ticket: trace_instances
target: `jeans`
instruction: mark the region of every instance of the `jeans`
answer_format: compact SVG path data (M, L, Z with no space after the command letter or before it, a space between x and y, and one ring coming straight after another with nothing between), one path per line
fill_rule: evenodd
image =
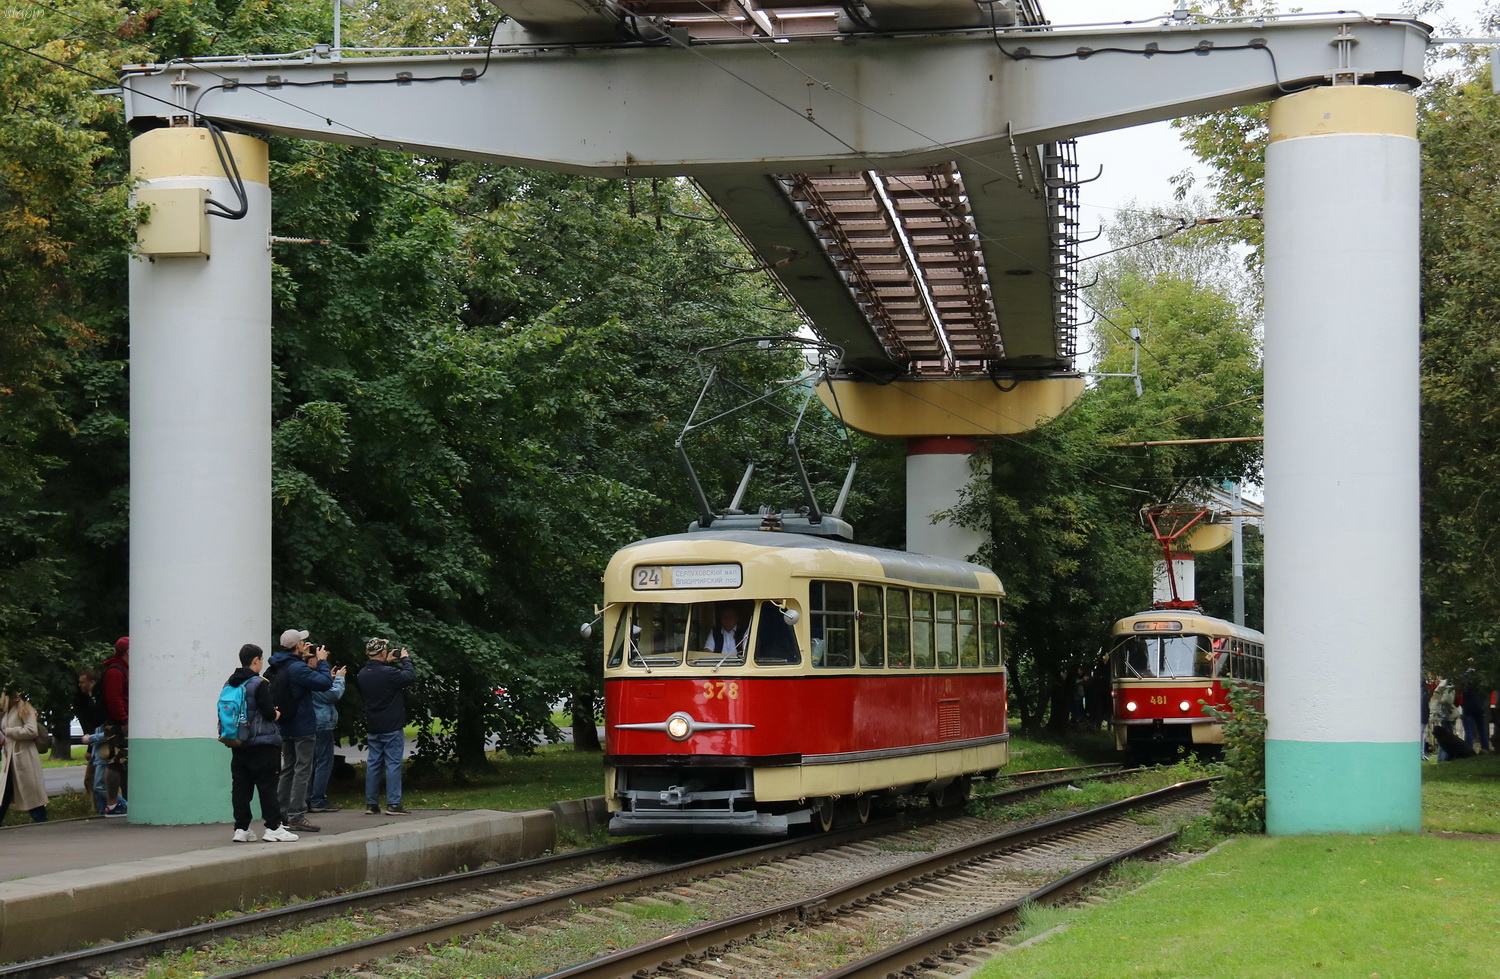
M283 815L289 822L307 813L308 790L311 781L315 743L315 734L282 740L281 773L277 793Z
M106 777L106 767L99 758L96 744L91 743L88 748L89 763L92 767L93 781L91 786L96 812L103 813L107 805L107 801L105 781ZM102 727L97 731L102 735Z
M333 765L335 733L333 729L316 731L313 768L307 801L310 808L319 808L327 805L327 789Z
M281 749L276 744L236 747L231 749L232 805L236 830L248 829L252 819L251 799L254 793L259 792L262 817L268 830L280 827L282 820L277 793L277 784L281 769Z
M389 805L400 805L402 797L402 763L404 747L404 735L401 729L393 732L367 735L368 753L366 784L366 806L377 806L379 801L380 778L384 775L387 801Z

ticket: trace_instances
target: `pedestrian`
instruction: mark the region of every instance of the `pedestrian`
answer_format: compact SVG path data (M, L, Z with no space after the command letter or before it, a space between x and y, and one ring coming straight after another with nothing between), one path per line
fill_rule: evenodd
M331 688L332 678L326 646L313 647L305 630L288 629L280 637L281 648L273 655L267 675L272 689L273 702L280 713L279 725L282 742L281 770L278 793L287 828L297 832L318 832L320 827L307 820L308 796L312 774L316 735L316 720L312 697L313 692Z
M1462 699L1461 709L1465 743L1476 753L1490 751L1490 742L1487 713L1489 689L1481 674L1471 665L1461 677L1458 684Z
M127 805L123 795L128 786L129 666L129 637L121 637L116 641L114 654L102 664L100 672L101 701L105 716L103 724L103 736L97 747L98 758L105 766L106 817L122 817L128 814Z
M315 741L313 770L308 796L309 812L340 812L340 806L330 804L327 797L327 790L333 768L336 731L339 719L337 704L345 691L347 667L340 667L332 671L332 686L327 690L314 691L312 697L315 715Z
M1453 730L1452 726L1455 719L1455 690L1452 682L1439 674L1429 701L1429 722L1432 728L1433 740L1438 746L1438 761L1449 761L1451 742L1439 736L1440 731L1446 731L1451 735Z
M0 742L4 742L0 754L0 824L2 824L13 802L29 814L33 822L45 822L47 818L47 796L37 741L43 731L43 723L30 703L13 691L0 693Z
M100 733L105 719L104 709L96 693L100 678L98 669L89 668L79 673L77 689L74 699L74 715L78 720L83 733L86 761L84 780L85 791L92 791L95 813L102 814L106 806L103 765L98 762L97 746L102 737Z
M261 675L264 664L263 650L255 644L244 644L238 654L240 666L227 680L225 687L245 687L245 714L249 730L239 746L231 746L231 800L234 818L233 842L255 842L256 836L249 826L252 820L251 799L258 792L265 829L262 839L269 842L288 842L300 839L284 827L277 791L281 768L281 736L277 722L279 714L274 705L270 688Z
M356 677L364 698L368 748L366 782L366 814L380 815L379 796L382 774L385 780L386 814L406 815L407 811L402 804L402 774L405 716L404 691L417 677L407 648L392 650L388 639L372 638L366 646L367 662Z

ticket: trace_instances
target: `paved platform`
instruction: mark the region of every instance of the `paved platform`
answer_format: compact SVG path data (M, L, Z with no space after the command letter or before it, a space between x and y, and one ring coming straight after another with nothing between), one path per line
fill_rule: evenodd
M155 827L101 817L0 828L0 961L34 958L76 948L84 942L120 938L138 929L158 930L183 926L218 912L248 907L268 898L311 897L332 889L387 885L495 863L512 862L540 855L555 846L556 822L551 811L513 813L488 810L414 810L410 816L369 816L359 809L315 815L322 832L302 834L297 842L233 844L231 823ZM259 834L264 828L258 819L251 827Z

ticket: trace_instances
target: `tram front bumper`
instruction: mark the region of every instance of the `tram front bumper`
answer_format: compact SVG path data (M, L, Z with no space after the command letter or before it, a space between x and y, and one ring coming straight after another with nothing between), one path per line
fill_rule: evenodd
M618 811L613 814L608 827L611 835L624 836L659 834L673 834L779 836L786 834L791 824L810 822L811 812L807 810L786 814L775 814L746 811L727 812L685 809L671 810Z

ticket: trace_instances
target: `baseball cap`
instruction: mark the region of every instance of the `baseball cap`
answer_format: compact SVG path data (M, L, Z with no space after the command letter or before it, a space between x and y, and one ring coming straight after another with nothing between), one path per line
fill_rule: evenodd
M281 634L280 641L280 647L290 650L295 648L298 643L307 640L310 634L307 630L288 629Z

